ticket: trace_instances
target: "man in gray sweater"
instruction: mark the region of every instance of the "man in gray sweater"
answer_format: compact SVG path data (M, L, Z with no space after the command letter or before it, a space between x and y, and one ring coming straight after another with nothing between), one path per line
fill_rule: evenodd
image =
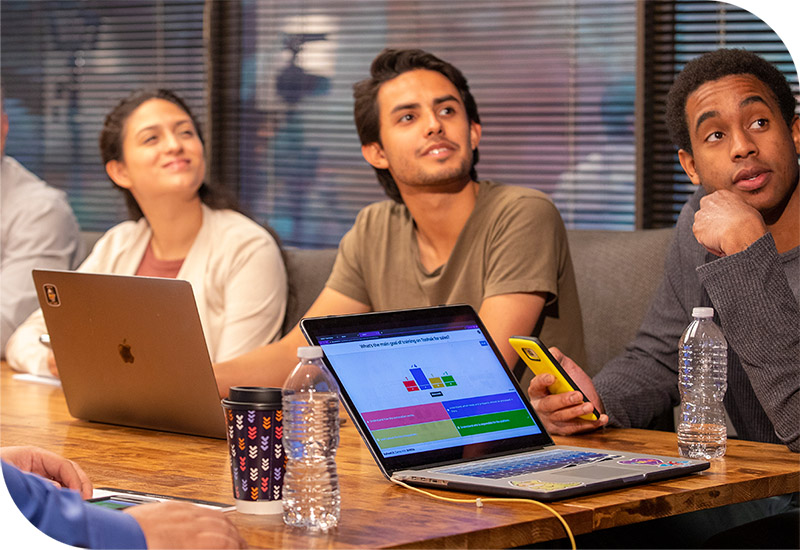
M527 391L535 409L551 434L573 434L605 426L648 427L679 403L677 346L694 306L711 306L728 342L728 389L723 402L740 439L785 444L791 451L800 452L800 192L798 188L800 130L795 99L783 75L762 58L742 50L716 50L689 62L673 84L667 99L667 122L682 165L691 182L700 187L682 209L665 263L665 276L634 340L621 355L611 361L592 379L554 347L551 351L593 403L583 404L577 391L551 396L546 387L553 383L552 374L534 377ZM580 540L580 546L617 548L658 547L798 548L798 494L794 494L707 510L611 530ZM594 406L604 414L594 422L578 418Z
M636 336L624 353L607 364L592 380L568 358L557 352L556 356L602 414L594 423L577 417L590 411L592 404L581 404L577 392L549 395L550 374L538 376L530 383L529 397L551 434L572 434L604 426L645 427L679 403L677 344L695 306L712 306L728 342L728 389L723 402L740 439L786 444L793 452L800 452L800 192L798 188L798 155L800 151L800 122L795 112L795 99L783 75L764 59L743 50L716 50L689 62L673 85L667 99L667 121L683 167L693 184L701 186L683 208L666 261L664 278Z

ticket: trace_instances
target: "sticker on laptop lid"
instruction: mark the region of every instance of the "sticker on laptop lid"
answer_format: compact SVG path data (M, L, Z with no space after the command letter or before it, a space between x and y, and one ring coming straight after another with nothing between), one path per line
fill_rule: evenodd
M618 461L619 464L630 465L658 466L663 464L662 459L643 457L632 458Z
M43 286L46 302L49 306L54 307L58 307L61 305L59 296L58 295L57 287L53 284L43 284Z
M618 461L619 464L630 465L635 465L654 466L663 467L682 466L690 463L689 460L676 459L664 460L656 458L642 457L637 457Z
M659 465L659 467L681 466L684 465L691 463L687 460L668 460Z
M558 482L535 480L526 480L524 481L509 481L511 485L525 489L546 492L561 490L574 487L583 486L584 482Z

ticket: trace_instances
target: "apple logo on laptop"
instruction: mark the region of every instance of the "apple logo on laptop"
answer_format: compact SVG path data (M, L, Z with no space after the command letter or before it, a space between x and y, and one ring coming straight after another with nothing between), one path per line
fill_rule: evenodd
M118 348L120 356L125 363L133 363L135 359L131 351L131 346L127 343L125 338L122 343L118 345Z

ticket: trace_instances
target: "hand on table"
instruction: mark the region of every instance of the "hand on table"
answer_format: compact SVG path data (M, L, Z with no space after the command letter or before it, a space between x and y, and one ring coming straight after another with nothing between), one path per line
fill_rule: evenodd
M589 421L578 417L592 412L593 406L602 413L604 411L602 403L589 376L568 357L563 354L558 348L553 347L548 350L592 403L584 403L580 392L574 391L557 394L550 394L548 387L555 382L554 376L550 374L537 375L532 379L528 389L528 394L532 404L540 419L549 433L559 435L569 435L596 429L608 423L608 416L603 413L597 421Z
M21 446L19 447L6 447L0 448L0 458L21 470L39 475L49 480L58 486L64 487L78 491L84 499L92 496L92 484L85 472L74 462L44 449L30 446Z
M247 544L231 521L220 512L183 502L174 502L170 501L136 506L123 510L135 518L143 531L149 549L162 548L202 548L206 549L229 548L247 548Z

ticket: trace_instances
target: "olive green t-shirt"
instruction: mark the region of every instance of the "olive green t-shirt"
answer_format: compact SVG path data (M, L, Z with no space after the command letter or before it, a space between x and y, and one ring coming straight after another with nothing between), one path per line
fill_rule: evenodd
M533 333L548 346L557 346L579 364L585 364L585 356L581 314L565 228L556 207L546 195L536 190L481 181L474 209L467 221L447 262L430 273L420 262L414 222L405 205L389 200L369 205L358 214L355 225L342 237L334 266L326 286L369 306L373 311L462 303L469 304L478 312L485 298L501 294L544 292L548 294L543 314Z

